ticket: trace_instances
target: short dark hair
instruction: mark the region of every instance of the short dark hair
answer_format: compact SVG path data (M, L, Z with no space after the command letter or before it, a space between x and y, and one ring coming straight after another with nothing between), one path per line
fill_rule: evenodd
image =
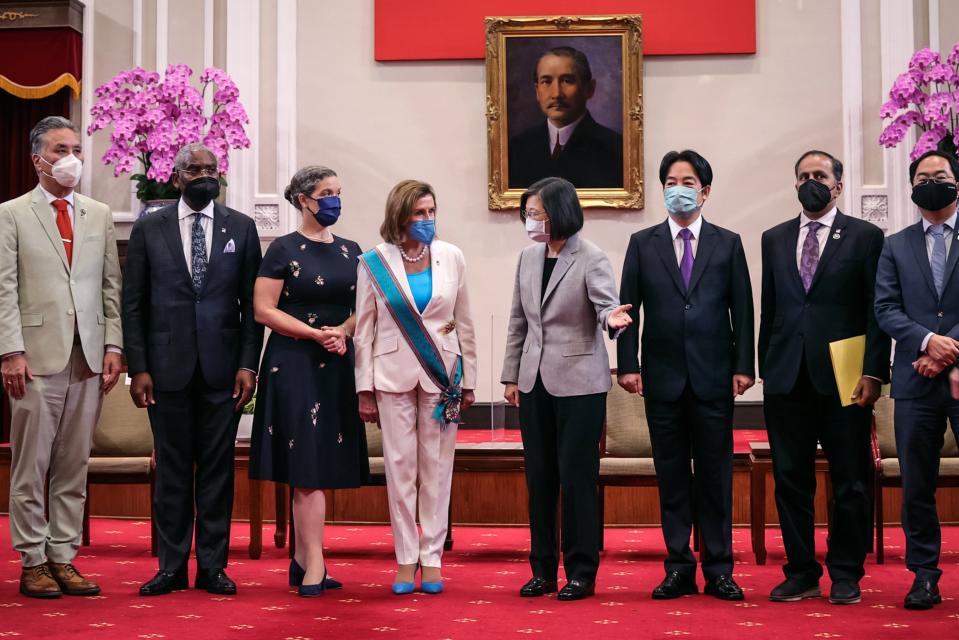
M947 160L953 173L953 177L959 179L959 160L954 156L939 150L931 150L924 153L909 165L909 182L912 183L916 174L920 163L927 158L932 157L941 157Z
M794 174L798 179L799 167L802 161L808 157L816 155L824 157L830 160L833 170L834 177L837 183L842 181L843 171L843 165L840 160L829 153L821 150L814 150L816 149L804 152L796 162L794 168Z
M545 52L538 57L533 71L534 77L534 82L539 82L538 71L538 65L540 60L547 55L572 58L575 70L577 75L584 84L588 84L592 79L592 74L589 62L587 56L582 52L572 47L566 46L558 46L550 49Z
M680 151L669 151L663 158L660 166L659 175L661 183L664 186L671 166L677 162L686 162L691 165L700 182L704 187L711 185L713 178L713 173L710 165L707 160L694 150L688 149Z
M526 204L529 197L537 194L542 201L545 212L549 215L551 240L566 240L582 229L584 220L582 209L573 184L564 179L557 177L548 177L540 180L531 185L522 195L520 201L520 210L521 218L525 223L526 217Z
M284 189L284 198L293 206L298 210L302 210L298 198L301 194L309 197L313 192L318 184L328 177L338 177L335 171L327 167L319 165L311 165L303 168L296 172L292 178L290 184Z
M60 129L70 129L79 135L80 131L78 126L68 119L61 116L49 116L40 120L33 128L30 133L31 154L39 154L43 149L46 143L45 136L49 131Z

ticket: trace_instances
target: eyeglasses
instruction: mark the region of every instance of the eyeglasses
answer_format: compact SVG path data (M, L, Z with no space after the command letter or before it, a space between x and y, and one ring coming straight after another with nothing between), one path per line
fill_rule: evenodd
M548 216L546 212L533 209L524 209L520 211L524 217L530 217L536 219L548 219Z
M177 170L184 175L193 178L203 175L203 176L218 177L219 173L218 169L214 167L199 167L191 166L184 169Z

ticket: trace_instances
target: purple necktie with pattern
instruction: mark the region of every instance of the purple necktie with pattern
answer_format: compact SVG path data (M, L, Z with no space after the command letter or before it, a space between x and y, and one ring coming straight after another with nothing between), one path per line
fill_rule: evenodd
M818 236L818 230L823 227L822 223L812 221L807 224L808 232L804 241L800 261L800 275L805 291L808 293L816 271L820 257L820 248Z
M694 259L693 254L693 250L691 241L693 236L692 232L688 228L684 228L678 233L683 240L683 254L680 263L680 269L684 284L688 288L693 268Z

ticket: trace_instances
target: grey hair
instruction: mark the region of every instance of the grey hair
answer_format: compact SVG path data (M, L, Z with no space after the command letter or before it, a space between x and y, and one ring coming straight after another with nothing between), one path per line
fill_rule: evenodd
M80 132L79 127L70 120L61 116L49 116L40 120L33 128L30 133L31 154L39 154L42 150L45 144L44 135L50 131L60 129L70 129L79 135Z
M311 165L300 169L292 178L290 184L284 189L284 198L298 210L302 209L297 197L301 194L309 196L314 190L319 182L327 178L337 176L335 171L327 167L319 165Z
M216 165L216 155L206 146L201 143L192 143L184 146L179 149L175 157L174 164L176 171L184 170L189 166L191 157L197 152L201 151L205 151L213 156Z

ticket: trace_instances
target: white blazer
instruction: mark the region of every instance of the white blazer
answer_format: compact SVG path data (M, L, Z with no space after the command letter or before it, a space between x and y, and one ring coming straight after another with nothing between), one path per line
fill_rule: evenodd
M421 365L373 285L365 267L361 263L358 267L354 341L356 391L410 392L419 383L427 392L440 392ZM464 256L459 247L436 239L431 245L432 295L421 316L425 327L442 354L447 372L451 371L456 357L462 355L463 361L462 388L476 389L476 344L474 327L470 312L466 285ZM377 246L409 300L413 300L399 248L394 244L382 243ZM452 322L456 322L453 330L444 334L441 330Z

